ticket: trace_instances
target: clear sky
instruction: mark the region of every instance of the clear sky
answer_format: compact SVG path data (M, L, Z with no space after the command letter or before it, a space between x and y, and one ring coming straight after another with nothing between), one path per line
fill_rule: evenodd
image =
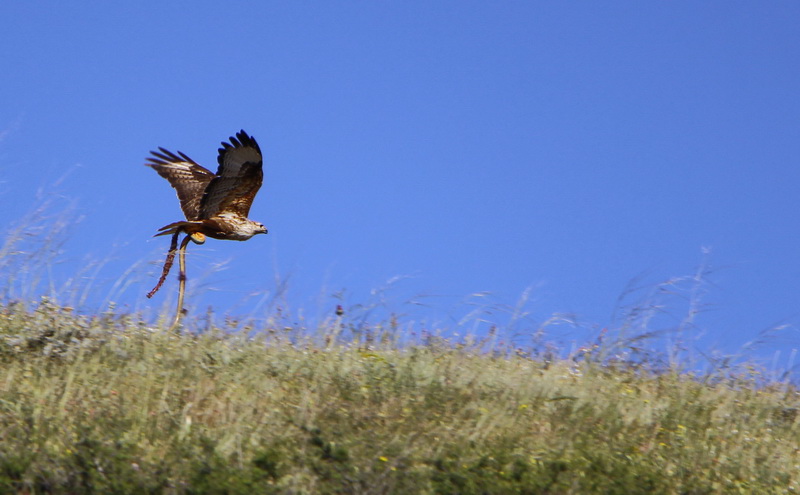
M244 243L213 241L189 248L190 308L201 314L210 304L218 315L262 315L280 280L287 281L283 301L296 315L325 316L340 299L346 307L376 302L386 281L401 277L385 295L388 306L410 320L447 321L479 308L486 320L503 319L498 305L514 305L528 287L527 321L541 323L557 312L575 315L587 329L611 325L617 300L632 280L646 287L692 273L704 259L711 271L693 332L703 332L702 346L734 350L773 325L788 324L778 347L785 357L797 344L800 301L800 166L800 2L755 2L474 2L470 1L368 2L11 2L0 3L2 72L0 79L0 200L7 229L47 198L51 214L65 212L75 222L45 278L66 300L69 289L82 285L87 309L113 299L121 309L154 313L175 300L175 274L152 302L143 297L157 279L169 239L151 237L159 227L183 217L169 184L142 164L149 151L159 146L182 151L213 170L219 143L242 128L256 137L265 155L265 182L249 215L271 230ZM686 312L685 287L678 285L664 312L678 322Z

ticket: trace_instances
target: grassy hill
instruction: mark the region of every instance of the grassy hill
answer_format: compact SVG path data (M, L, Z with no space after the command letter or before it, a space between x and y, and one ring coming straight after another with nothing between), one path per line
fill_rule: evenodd
M479 347L432 339L400 349L377 327L368 342L336 339L342 321L333 321L317 335L304 336L285 328L263 328L250 338L213 329L198 335L173 335L128 315L79 316L46 302L0 306L0 493L767 493L800 492L800 396L790 384L763 383L755 369L715 376L690 376L667 371L656 373L628 362L597 364L588 354L579 359L540 359L510 351L480 352Z

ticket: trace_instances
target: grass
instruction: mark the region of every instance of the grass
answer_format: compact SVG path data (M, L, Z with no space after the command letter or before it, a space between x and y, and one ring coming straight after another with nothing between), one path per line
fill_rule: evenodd
M515 307L488 304L480 294L468 302L472 310L455 324L463 335L446 338L401 322L391 313L379 324L385 301L350 308L309 330L303 320L276 313L257 324L230 320L217 324L209 314L201 331L178 335L137 315L108 311L84 316L67 305L81 308L95 278L87 270L87 288L70 283L56 290L48 271L61 246L67 220L47 215L46 204L10 231L0 248L0 313L0 493L165 493L169 494L238 493L476 493L566 494L605 493L800 493L800 395L785 375L780 378L727 356L713 359L706 373L689 373L691 340L707 273L702 267L693 275L646 288L642 299L635 284L622 295L610 328L585 345L566 351L546 340L545 331L559 325L576 325L571 315L555 315L532 332L523 297ZM689 301L684 316L672 317L674 301ZM510 316L499 330L492 325L498 313ZM37 299L43 285L59 298Z
M544 359L502 348L487 352L482 343L466 344L431 338L396 346L391 327L373 327L369 337L352 338L341 318L330 320L312 336L275 325L251 331L249 335L213 327L201 334L174 335L132 316L112 312L86 317L44 300L37 304L9 303L0 306L0 493L597 493L795 493L800 491L800 397L792 384L764 381L754 367L703 375L651 370L643 362L597 361L590 350L569 358Z

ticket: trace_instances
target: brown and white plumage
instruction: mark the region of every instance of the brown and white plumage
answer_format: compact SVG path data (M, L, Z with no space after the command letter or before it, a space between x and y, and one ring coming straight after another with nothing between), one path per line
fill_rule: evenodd
M178 155L163 148L159 148L160 152L151 151L152 157L147 158L147 165L153 168L163 177L167 179L176 191L187 220L198 220L200 216L200 204L207 186L214 179L215 174L196 163L184 153L178 152Z
M179 310L175 322L176 326L180 318L185 275L183 269L185 248L190 239L197 243L204 243L206 236L218 239L244 241L258 234L266 234L267 230L264 225L247 218L254 198L262 184L263 177L261 152L256 140L242 130L222 144L218 151L218 166L216 174L203 167L180 151L175 153L159 147L159 151L151 151L146 164L167 180L176 191L186 220L172 223L161 228L155 236L172 235L171 246L158 284L147 296L152 297L162 285L172 265L177 247L178 236L182 233L188 234L180 246L181 264Z
M195 242L203 242L203 236L231 240L246 240L256 234L268 232L264 226L247 218L252 202L262 183L263 177L261 151L256 141L242 130L222 145L218 152L218 167L216 175L181 152L173 153L163 148L152 152L152 156L147 159L147 165L153 168L175 188L186 220L170 224L160 229L158 235L173 234L180 231L190 234Z

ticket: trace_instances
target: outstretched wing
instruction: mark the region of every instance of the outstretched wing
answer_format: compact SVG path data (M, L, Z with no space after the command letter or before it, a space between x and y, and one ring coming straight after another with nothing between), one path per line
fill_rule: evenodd
M255 196L261 186L263 177L261 152L256 140L242 130L233 137L229 138L230 143L222 142L218 157L219 165L216 176L207 187L200 206L200 218L204 219L223 214L230 213L243 217L247 217L252 203Z
M156 170L158 174L167 179L171 185L176 191L187 220L194 221L200 218L201 203L204 192L209 184L214 179L215 174L201 166L182 152L174 153L160 147L160 152L151 151L152 156L147 158L147 165Z

